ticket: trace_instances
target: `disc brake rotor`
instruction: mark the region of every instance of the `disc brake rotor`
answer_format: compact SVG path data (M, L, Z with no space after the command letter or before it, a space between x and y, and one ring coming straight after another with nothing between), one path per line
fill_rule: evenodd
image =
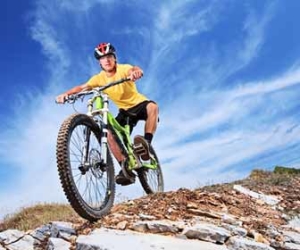
M103 169L100 168L101 164L101 154L98 150L94 149L91 149L90 154L89 152L89 157L90 169L92 173L96 178L100 178L102 177L104 172Z

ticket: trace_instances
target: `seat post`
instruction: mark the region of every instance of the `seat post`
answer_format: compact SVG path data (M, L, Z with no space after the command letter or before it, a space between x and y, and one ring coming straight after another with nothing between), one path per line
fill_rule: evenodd
M126 117L126 125L130 125L130 119L128 115Z

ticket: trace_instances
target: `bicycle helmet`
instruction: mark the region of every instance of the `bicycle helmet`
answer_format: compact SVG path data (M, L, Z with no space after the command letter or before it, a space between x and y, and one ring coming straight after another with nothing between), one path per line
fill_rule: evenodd
M114 46L109 43L101 43L95 48L94 55L97 60L98 60L102 57L109 54L114 54L112 55L116 56L115 54L115 50Z

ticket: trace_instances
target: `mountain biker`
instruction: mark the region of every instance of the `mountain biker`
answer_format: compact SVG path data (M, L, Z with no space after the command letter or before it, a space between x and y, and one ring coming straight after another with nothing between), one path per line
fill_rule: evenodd
M125 125L126 119L122 110L125 110L134 115L129 116L130 122L130 130L132 133L132 130L139 120L145 120L144 137L140 136L135 137L134 143L141 143L146 149L146 153L141 156L142 160L149 161L149 147L148 142L150 145L157 126L158 118L158 105L154 102L138 92L138 91L134 82L143 76L143 72L140 67L127 64L118 64L117 62L116 51L113 45L109 43L101 43L95 48L94 55L99 62L99 64L102 69L99 73L91 77L86 83L72 88L64 93L61 94L56 97L56 102L63 104L68 96L86 90L91 90L92 88L102 86L108 83L128 77L131 80L122 84L114 86L104 91L115 104L120 109L116 119L123 127ZM122 185L128 185L133 183L134 181L127 179L121 170L116 177L116 183Z

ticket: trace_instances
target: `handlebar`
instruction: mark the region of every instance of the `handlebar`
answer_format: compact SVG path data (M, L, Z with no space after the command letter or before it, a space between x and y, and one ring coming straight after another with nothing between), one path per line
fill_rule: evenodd
M117 81L112 82L105 85L104 86L95 88L98 92L100 92L110 87L120 84L124 82L132 80L129 78L123 78Z
M122 79L115 81L112 82L105 85L101 87L97 87L92 89L93 90L82 91L78 93L70 95L65 99L65 102L72 103L73 103L79 98L86 95L97 93L99 93L111 87L131 80L130 78L122 78Z

